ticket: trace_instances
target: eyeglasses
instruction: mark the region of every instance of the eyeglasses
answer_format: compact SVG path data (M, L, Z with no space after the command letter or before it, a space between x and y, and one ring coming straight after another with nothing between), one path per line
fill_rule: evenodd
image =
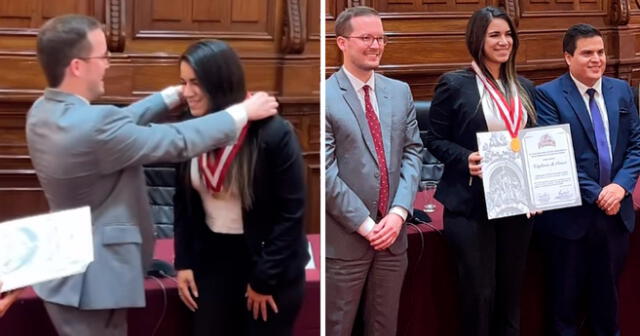
M108 50L104 55L94 56L81 57L77 57L77 58L82 60L87 61L91 59L102 59L108 61L110 60L111 54Z
M361 36L344 36L342 37L349 38L353 38L360 39L365 45L370 46L372 45L374 40L377 41L380 46L384 46L385 45L389 42L389 37L387 36L381 36L377 37L370 35L365 35Z

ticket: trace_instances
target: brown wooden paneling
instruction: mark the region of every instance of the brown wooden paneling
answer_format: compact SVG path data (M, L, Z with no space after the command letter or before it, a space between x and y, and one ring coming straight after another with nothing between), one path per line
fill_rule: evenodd
M0 0L0 29L10 29L37 28L45 21L53 16L71 13L80 13L92 15L96 2L100 7L102 0L97 1L87 0L22 0L18 1L14 0Z
M46 199L40 189L0 188L0 220L7 220L26 216L44 213L48 211L48 207ZM0 175L0 178L4 180L4 176Z
M184 1L162 0L137 0L134 5L134 36L154 37L166 34L187 35L192 32L196 32L213 36L236 35L240 33L245 37L252 35L256 38L272 38L275 27L268 19L274 17L275 13L276 0L267 0L263 1L253 0L238 1L228 0L188 0Z
M144 17L148 20L152 22L161 22L172 21L181 22L186 15L184 8L188 8L182 3L177 1L167 0L150 0L152 1L140 2L144 5L150 6L151 10L150 13L150 17ZM209 10L202 13L204 14L208 14Z
M307 191L309 196L306 226L311 233L318 233L320 228L320 190L319 177L320 125L319 102L320 64L320 3L316 1L292 0L253 0L243 1L221 0L186 0L182 1L150 0L125 1L121 0L28 0L22 1L0 0L0 130L0 220L46 211L46 205L28 156L24 132L25 116L31 104L42 92L45 82L35 55L36 30L48 17L70 12L83 13L93 16L106 23L108 42L113 57L105 78L106 94L96 103L127 104L168 85L176 85L179 79L178 56L193 42L202 38L216 38L225 40L237 51L244 65L248 89L266 91L278 97L282 115L293 123L304 153ZM167 120L176 120L176 113L172 113Z
M316 207L315 205L320 203L320 184L308 184L306 192L307 194L307 207L306 211L307 225L307 232L320 232L320 223L309 219L320 218L320 207ZM313 180L320 181L320 165L318 156L310 156L305 158L306 165L305 170L305 178L308 180Z

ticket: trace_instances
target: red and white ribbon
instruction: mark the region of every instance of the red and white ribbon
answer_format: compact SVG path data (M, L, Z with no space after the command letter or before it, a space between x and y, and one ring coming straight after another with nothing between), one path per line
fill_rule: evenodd
M216 193L222 190L225 177L235 157L242 146L245 139L249 125L248 123L243 128L235 144L227 146L222 148L216 149L211 152L201 154L198 159L198 165L201 177L210 193Z
M519 131L519 127L522 121L523 115L523 108L515 83L512 83L510 88L512 96L512 104L509 105L504 95L496 87L492 82L488 80L475 62L474 60L471 65L476 74L483 84L487 92L489 92L491 98L494 102L507 129L512 138L517 138Z

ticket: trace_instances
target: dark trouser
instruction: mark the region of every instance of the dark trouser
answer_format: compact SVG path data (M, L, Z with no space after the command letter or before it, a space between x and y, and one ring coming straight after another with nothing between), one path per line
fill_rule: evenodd
M339 336L350 336L353 329L354 322L363 291L364 291L364 335L371 336L392 336L396 335L398 313L401 289L408 263L406 252L395 255L384 249L383 251L367 253L364 258L356 260L345 260L330 258L325 258L326 268L326 335Z
M461 311L461 334L465 336L520 336L520 296L529 244L533 225L524 215L491 220L483 218L471 218L444 210L444 233L455 255L457 268Z
M44 301L44 305L53 324L59 336L75 336L79 335L94 336L127 336L127 309L82 310L77 308Z
M245 328L246 301L245 296L247 284L249 257L244 235L230 234L224 234L209 232L205 237L200 237L207 240L206 248L201 252L200 261L194 269L194 274L199 296L195 300L199 308L194 313L193 335L202 336L219 335L223 336L230 335L243 335Z
M267 322L263 321L261 315L254 321L252 312L247 312L245 303L245 316L247 323L248 335L253 336L286 336L293 335L293 327L303 302L305 282L305 271L303 268L300 273L296 278L283 283L282 287L278 289L272 294L278 309L278 313L276 315L268 305L268 315Z
M578 328L582 321L582 313L587 313L589 324L596 336L610 336L619 335L618 316L618 282L628 250L629 242L629 234L617 217L608 216L601 212L590 223L586 234L577 240L567 239L551 235L543 235L543 244L549 276L548 281L550 292L551 311L549 335L568 336L578 335Z

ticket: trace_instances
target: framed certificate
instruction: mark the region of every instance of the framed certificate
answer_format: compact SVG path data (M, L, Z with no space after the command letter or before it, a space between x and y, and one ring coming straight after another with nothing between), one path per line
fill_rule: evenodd
M522 147L516 151L510 145L512 139L507 131L477 133L479 153L482 157L483 182L488 218L492 219L522 214L533 211L548 210L582 205L570 128L568 124L557 125L525 129L520 130L518 137Z

